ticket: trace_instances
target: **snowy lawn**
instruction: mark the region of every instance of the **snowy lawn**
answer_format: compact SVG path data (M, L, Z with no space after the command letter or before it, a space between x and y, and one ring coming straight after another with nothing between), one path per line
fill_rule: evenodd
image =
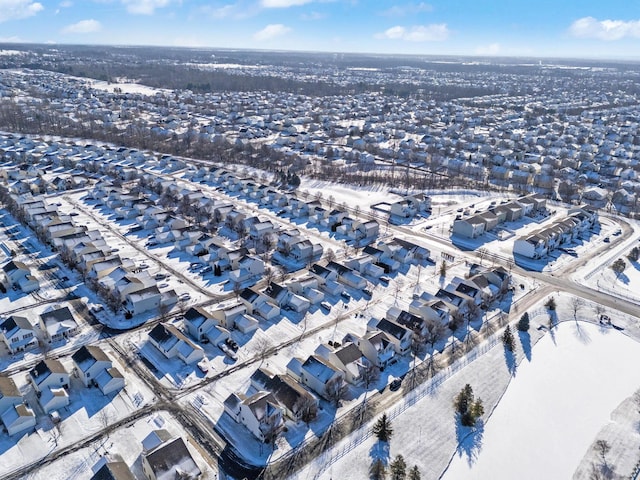
M552 335L545 336L536 346L533 353L535 361L521 363L517 373L499 404L485 425L483 434L476 436L471 458L462 452L456 455L444 478L448 480L463 478L523 479L556 478L570 478L602 425L608 422L611 414L623 400L633 394L640 382L640 370L623 366L637 364L640 359L640 344L612 329L602 329L596 325L570 322L560 324ZM630 422L637 420L637 413L634 418L625 419ZM637 452L628 452L632 457Z
M535 346L528 361L523 360L516 369L514 378L509 374L502 345L498 345L446 381L393 421L395 434L391 441L390 459L401 453L409 465L417 464L424 478L438 478L446 468L453 454L453 461L444 478L570 478L595 440L600 428L606 424L617 406L634 392L640 382L640 372L619 367L637 363L640 358L640 347L635 341L611 328L604 329L593 324L568 322L560 324L551 334L546 333L536 345L539 324L546 324L543 317L532 320L531 341ZM457 440L470 432L455 425L452 400L466 382L471 384L475 394L483 399L487 413L499 402L486 424L459 444ZM369 438L339 461L327 468L321 478L367 478L371 455L375 452L375 438ZM628 467L636 462L637 445L632 449L615 450L615 444L611 442L614 447L610 455L626 467L618 473L628 474ZM634 408L628 408L618 427L626 431L635 428L638 419ZM326 458L317 459L295 478L309 478L325 466ZM520 342L516 334L517 350L522 358ZM640 443L640 438L636 432L635 438L626 442ZM587 455L589 464L598 458ZM338 448L354 439L349 437Z

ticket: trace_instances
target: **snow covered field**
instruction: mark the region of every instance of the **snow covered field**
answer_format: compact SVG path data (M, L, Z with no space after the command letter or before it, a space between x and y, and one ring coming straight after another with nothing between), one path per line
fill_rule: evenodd
M477 457L471 458L464 454L457 454L443 478L447 480L476 478L511 479L570 478L597 434L600 427L609 421L611 412L626 398L632 395L640 383L640 370L623 366L637 365L640 360L640 344L615 330L602 330L597 325L567 322L559 325L554 334L545 336L534 348L535 362L523 362L499 404L487 422L477 446ZM636 459L637 452L628 452L631 459ZM625 419L631 423L637 421L637 416Z
M612 328L604 329L593 324L568 322L560 324L551 334L547 333L536 343L538 321L533 320L531 333L533 348L530 360L519 363L515 376L511 377L506 366L502 344L498 345L453 376L399 416L393 421L394 435L391 441L390 459L401 453L409 465L417 464L424 478L439 478L453 456L451 466L444 476L448 480L475 478L570 478L585 456L588 467L597 458L590 447L618 405L634 393L640 382L640 371L620 366L637 364L640 359L640 344ZM458 435L462 438L468 431L456 430L452 400L465 383L471 383L475 393L483 399L487 412L499 401L495 410L482 428L458 445ZM375 448L375 438L369 438L340 460L326 469L320 478L366 478L372 454ZM637 422L637 409L627 408L616 417L629 437L624 444L633 444L633 449L611 450L610 459L616 459L619 474L628 474L637 460L637 449L640 444L640 435L633 427ZM327 458L320 458L295 478L313 478ZM352 438L342 443L339 448L350 442Z

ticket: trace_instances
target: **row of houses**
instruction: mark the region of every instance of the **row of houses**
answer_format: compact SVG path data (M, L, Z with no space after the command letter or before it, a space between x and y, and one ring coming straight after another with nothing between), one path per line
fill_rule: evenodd
M227 191L244 195L247 199L267 208L275 209L298 220L306 219L332 231L336 231L357 246L365 246L376 240L379 233L379 225L375 220L363 221L349 217L347 213L339 209L325 208L319 199L309 199L301 198L294 193L282 192L275 188L267 185L256 183L253 178L245 178L239 177L225 169L218 169L211 172L192 173L191 178L195 175L203 181L219 185Z
M569 210L566 217L559 219L544 227L526 235L518 238L514 241L513 252L515 254L532 259L539 259L544 257L563 245L566 245L583 236L598 223L598 218L597 211L590 207L574 207Z
M35 393L42 411L46 414L59 410L69 405L70 374L59 360L49 358L40 361L28 372L27 379ZM105 396L120 391L125 385L124 377L103 350L96 346L83 346L71 356L73 367L72 374L78 377L86 387L97 387ZM33 409L27 405L22 394L11 377L0 376L0 419L9 435L13 435L35 427L37 419Z
M94 281L103 287L119 301L113 305L117 310L121 307L132 315L136 315L157 309L162 305L170 306L177 302L177 296L174 291L160 292L155 281L149 277L148 273L140 272L133 260L121 258L107 243L98 230L91 230L85 225L77 224L70 215L59 213L56 205L49 204L41 197L22 196L16 198L30 226L37 232L42 232L44 236L61 254L66 262L83 272L89 282Z
M542 212L546 209L546 199L538 194L531 194L519 198L516 200L488 208L485 212L480 212L465 218L457 219L454 221L452 230L453 234L468 238L476 238L492 230L505 222L513 222L518 220L523 217Z
M510 274L501 267L492 268L472 265L467 278L454 278L448 286L434 295L425 293L413 300L407 311L392 306L382 320L372 318L368 323L365 333L361 335L347 334L340 343L329 342L320 345L306 358L293 358L288 362L285 374L275 374L265 369L258 369L251 377L252 394L233 393L224 402L225 411L237 422L245 426L259 441L270 441L284 426L286 419L297 422L307 418L310 406L317 408L320 398L333 402L338 401L347 385L359 386L374 376L367 373L373 368L382 370L410 352L415 336L426 338L432 321L446 326L454 315L469 315L474 309L472 305L479 307L489 303L506 292L509 287Z
M0 339L11 354L36 348L40 342L54 343L76 335L80 329L80 325L73 311L67 305L55 304L47 306L43 312L39 314L35 326L26 316L14 315L0 319Z

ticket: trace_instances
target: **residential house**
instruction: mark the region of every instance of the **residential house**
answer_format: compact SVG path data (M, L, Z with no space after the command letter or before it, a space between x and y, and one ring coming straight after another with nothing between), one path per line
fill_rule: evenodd
M420 316L394 306L393 306L386 312L386 318L389 320L410 330L416 334L424 336L427 332L427 327L425 319Z
M362 383L364 372L370 364L369 360L365 357L356 344L352 342L348 342L337 347L332 346L324 343L318 346L314 353L328 361L333 365L339 368L345 375L345 381L351 384L356 385Z
M176 357L188 364L196 363L204 358L204 352L201 346L195 344L190 340L175 326L167 323L158 323L149 333L149 342L153 345L167 358L171 359Z
M46 413L62 408L69 405L69 396L66 389L69 387L69 375L58 360L50 359L45 359L36 364L33 369L29 371L29 380L37 394L41 406Z
M292 281L287 287L291 292L308 300L313 305L317 304L323 301L325 297L324 293L319 290L319 284L318 279L312 276L308 276L308 277Z
M434 297L434 296L423 291L423 294L417 298L414 298L409 306L409 312L419 316L428 321L438 322L444 325L448 324L451 318L451 311L448 305L442 300Z
M386 333L387 337L393 344L396 353L400 355L406 355L410 350L412 342L412 330L387 319L378 320L373 317L367 325L367 331L372 331L376 330Z
M245 307L248 314L259 316L268 321L277 317L280 313L280 309L277 305L273 303L272 299L267 295L257 291L250 287L243 289L239 296L240 300Z
M284 427L283 410L271 392L265 391L260 391L248 397L242 394L232 393L224 402L224 407L226 412L237 422L245 426L256 438L262 442L268 443L274 441L277 436Z
M373 330L358 338L353 338L359 349L368 360L374 365L382 369L386 368L390 363L393 363L396 353L395 344L384 331ZM343 343L348 340L346 337Z
M332 261L327 264L326 269L332 270L336 272L338 281L344 285L351 287L355 289L361 289L366 288L367 284L367 280L360 276L357 272L350 268L344 265L338 263L334 261Z
M101 371L112 367L112 362L100 347L96 346L83 346L72 355L72 360L74 364L74 371L86 387L90 386Z
M10 377L0 376L0 414L9 408L21 404L23 401L23 397L14 380Z
M69 388L69 375L60 361L53 359L45 359L37 363L29 372L29 380L37 393L41 393L48 388Z
M48 307L39 317L39 323L40 329L46 333L49 343L52 343L76 335L79 331L79 324L69 307L56 304Z
M151 311L159 308L162 302L162 295L157 286L153 285L132 292L126 293L123 308L133 315L136 315Z
M303 363L301 359L295 358L291 359L287 366L287 372L295 379L301 382L319 395L328 400L332 400L333 391L331 385L337 384L342 385L345 378L344 372L327 360L317 355L310 355Z
M398 261L389 256L386 252L379 248L368 245L363 249L363 253L370 256L375 260L375 265L376 265L384 269L384 273L388 273L398 271L402 265Z
M34 428L37 422L34 411L24 403L21 403L12 405L0 413L0 418L9 436L23 432L31 428Z
M230 281L240 283L257 278L263 274L265 269L264 263L259 257L245 255L237 262L237 268L233 269L229 274Z
M342 291L343 287L337 282L338 278L338 273L334 270L329 269L316 263L311 266L308 273L318 281L318 285L321 290L327 294L332 295L337 295Z
M12 260L3 266L0 272L0 281L6 289L10 288L19 289L25 293L28 293L40 289L39 281L31 274L31 270L22 262Z
M0 321L0 337L11 354L21 351L32 349L38 346L38 341L35 330L27 318L14 315Z
M142 471L148 480L158 480L181 479L200 480L202 473L182 438L180 437L174 437L167 431L163 429L151 432L142 442L143 447L142 458Z
M319 403L317 398L296 381L294 378L287 374L281 375L275 375L263 368L258 368L251 377L251 386L257 390L271 392L274 397L282 408L285 416L294 421L300 421L305 415L305 409L307 405L313 405L317 408Z
M463 294L472 299L474 304L479 306L483 304L485 300L482 289L475 285L471 282L466 280L459 277L454 277L450 282L444 289L457 294Z
M455 220L453 226L453 234L472 239L480 236L484 234L486 227L486 220L482 215L478 214L463 219Z
M463 316L469 314L469 305L474 300L470 297L460 292L455 292L445 289L439 289L435 296L445 302L449 308L452 316L461 315Z

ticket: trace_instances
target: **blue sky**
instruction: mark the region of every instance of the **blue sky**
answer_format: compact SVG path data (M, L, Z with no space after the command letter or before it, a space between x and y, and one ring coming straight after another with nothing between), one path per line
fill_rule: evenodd
M349 52L425 54L443 54L640 59L640 0L437 0L427 1L347 0L82 0L0 0L0 42L190 46L224 48L252 48Z

